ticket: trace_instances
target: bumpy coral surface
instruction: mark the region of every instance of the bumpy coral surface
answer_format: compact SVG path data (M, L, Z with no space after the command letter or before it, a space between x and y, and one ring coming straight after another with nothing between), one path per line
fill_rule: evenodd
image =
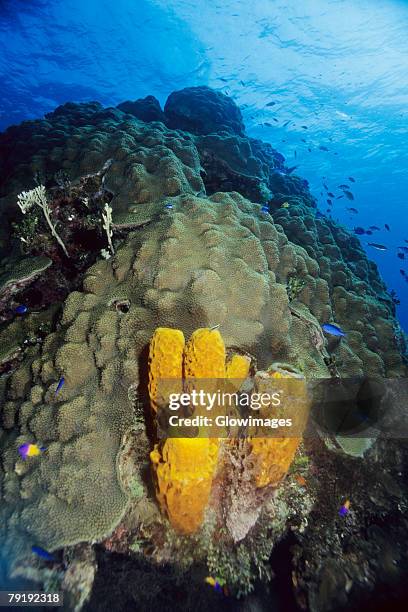
M205 134L223 131L243 135L244 129L241 112L231 99L226 96L207 87L200 87L187 88L172 93L167 100L164 110L167 121L170 127L187 131L196 134Z
M42 119L13 127L0 136L0 164L2 168L0 246L2 257L12 248L8 224L19 221L15 195L34 186L33 174L41 175L47 188L53 185L53 175L63 168L74 182L84 175L100 171L109 159L103 186L112 196L115 256L107 260L100 259L85 272L81 289L70 293L58 310L43 311L46 325L33 313L4 324L0 332L4 345L0 383L1 428L0 531L4 551L28 553L33 543L51 549L79 542L99 540L113 531L126 512L130 496L118 477L118 454L124 436L135 424L135 400L130 390L146 386L147 345L157 327L180 329L187 338L198 328L218 326L227 348L250 353L264 370L274 361L289 362L308 378L329 378L335 361L338 374L345 377L364 374L396 377L408 374L397 341L393 306L374 265L367 260L355 237L334 223L314 216L314 201L304 180L285 172L284 160L272 148L245 137L239 111L229 113L232 102L215 95L207 104L220 103L221 119L201 114L197 137L185 131L173 112L174 97L165 110L166 127L163 121L144 122L133 115L129 107L104 109L100 104L66 104ZM47 448L40 456L22 462L17 446L29 440ZM343 326L347 339L324 339L320 326L329 320ZM302 279L303 288L289 301L287 286L291 277ZM240 508L238 490L233 507L238 517ZM258 519L254 510L246 530ZM62 376L66 383L55 393Z

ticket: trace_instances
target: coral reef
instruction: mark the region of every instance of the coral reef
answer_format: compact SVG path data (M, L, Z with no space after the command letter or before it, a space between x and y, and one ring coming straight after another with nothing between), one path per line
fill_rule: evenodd
M278 362L277 372L288 373L286 363L308 380L370 376L394 378L408 376L392 300L372 263L368 261L356 237L332 221L315 217L315 202L306 182L286 167L284 158L270 146L245 136L241 114L231 99L207 88L189 88L171 95L162 112L153 98L104 109L99 103L65 104L41 120L24 122L0 135L0 253L1 257L0 304L0 536L4 560L28 557L32 543L51 550L87 542L105 541L104 550L119 550L131 555L150 554L153 562L184 561L187 568L199 563L228 584L233 594L250 591L256 576L268 577L270 553L289 528L302 543L293 560L299 598L314 610L324 610L338 589L347 593L347 578L335 578L330 559L337 550L341 574L362 585L364 574L346 570L349 554L342 549L339 526L327 512L311 511L316 499L324 500L333 470L347 469L340 490L354 495L361 506L347 532L350 537L363 533L364 508L374 515L368 492L353 487L354 466L361 466L360 451L340 444L334 453L314 438L323 459L301 468L306 488L292 479L298 456L306 452L294 437L274 470L257 480L260 456L270 456L260 441L248 440L223 446L222 478L215 471L211 445L204 437L198 440L173 439L152 453L164 484L168 466L175 466L170 478L196 471L199 451L206 460L208 489L198 510L194 505L189 533L201 525L201 531L187 537L173 533L156 505L148 473L152 411L147 404L149 392L153 409L162 402L158 381L163 376L171 378L214 376L244 378L250 355L259 372ZM17 194L45 185L53 218L69 255L69 265L40 216L20 216ZM381 437L363 455L374 475L393 469L386 453L378 455ZM109 233L115 253L103 260L100 251L107 246L101 222L101 212L106 202L113 211ZM193 492L180 495L182 509L170 505L168 491L163 484L161 502L171 517L188 510L184 500L198 504ZM42 455L22 462L17 448L28 439L46 448ZM335 320L346 332L345 339L326 339L320 325ZM92 554L85 562L87 591L94 568ZM328 529L325 561L315 552ZM394 504L380 501L390 524ZM356 554L362 568L368 555L359 544ZM399 467L404 465L403 451L394 443ZM27 314L15 315L18 304L28 305ZM276 459L277 438L269 444ZM393 493L402 509L406 500ZM66 383L55 393L62 376ZM399 406L398 391L392 401Z

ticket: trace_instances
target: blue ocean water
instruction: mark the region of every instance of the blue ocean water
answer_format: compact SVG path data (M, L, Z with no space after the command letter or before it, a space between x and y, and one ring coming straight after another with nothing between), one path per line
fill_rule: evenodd
M408 129L408 1L399 0L213 0L0 0L0 67L2 94L0 101L0 129L29 118L37 118L64 102L97 100L108 106L153 93L163 105L170 92L190 85L210 85L233 97L242 110L249 135L264 139L284 154L289 165L298 165L297 173L307 178L323 212L327 209L325 184L335 197L342 194L337 185L349 184L355 200L333 199L333 217L349 227L377 225L380 230L360 238L364 247L377 264L388 287L396 291L401 303L397 311L403 327L408 330L408 285L400 271L408 271L408 259L397 258L397 246L408 246ZM372 241L388 248L381 251L367 245ZM346 210L352 206L358 213Z

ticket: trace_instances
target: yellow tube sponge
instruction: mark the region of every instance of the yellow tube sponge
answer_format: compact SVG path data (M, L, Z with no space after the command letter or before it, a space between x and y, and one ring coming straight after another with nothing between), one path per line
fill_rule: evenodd
M183 534L192 534L198 530L202 523L205 509L209 499L213 477L217 466L218 450L218 440L205 438L171 438L166 440L161 449L156 445L150 455L157 478L157 498L161 506L165 510L174 529Z
M194 332L185 346L184 355L184 374L186 378L201 378L206 379L225 378L226 374L226 369L225 365L226 357L226 349L220 332L216 329L200 328Z
M198 438L169 438L165 441L156 445L150 456L156 478L157 498L162 509L166 512L174 529L185 534L194 533L201 526L210 495L212 483L217 465L219 439ZM219 331L201 328L194 332L185 347L183 334L176 336L176 330L157 329L153 337L150 346L149 371L149 390L153 408L158 398L158 378L163 377L182 376L183 367L185 378L194 379L189 385L196 387L196 379L210 379L210 385L213 378L225 378L225 346ZM171 364L166 365L166 359L171 359ZM185 381L186 391L189 383ZM201 409L205 412L205 406Z
M299 435L284 437L251 437L252 452L258 466L256 480L256 486L260 488L270 485L275 487L286 474L292 462L297 449L302 439ZM276 364L277 367L272 366L267 373L258 373L256 386L259 391L266 390L263 386L263 382L267 383L267 378L282 379L291 379L285 387L286 394L292 398L296 398L296 433L302 433L307 421L310 405L307 395L306 384L302 376L293 369L283 369L281 364ZM285 413L285 399L279 409L279 417L283 417ZM272 414L266 415L264 409L260 411L260 416L267 416L276 417L277 413L273 414L273 408L269 406L269 412L272 408ZM293 406L286 406L286 412L290 412L291 417L294 413Z
M183 364L183 352L185 344L184 336L182 330L167 328L157 328L154 333L150 343L149 354L149 384L148 389L153 411L156 412L158 407L167 401L167 397L162 396L164 389L160 387L160 380L171 379L180 379L180 392L181 387ZM178 390L172 388L175 393Z
M226 365L226 378L233 379L245 379L248 375L250 370L251 362L250 358L242 355L234 354L231 358Z

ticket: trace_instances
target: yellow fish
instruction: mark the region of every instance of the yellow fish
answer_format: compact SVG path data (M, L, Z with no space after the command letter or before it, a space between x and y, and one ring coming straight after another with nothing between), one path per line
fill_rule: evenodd
M285 201L281 206L283 208L289 208L290 205L289 202Z
M205 582L211 586L214 587L216 583L216 580L212 577L210 576L205 578Z
M22 445L21 445L18 450L22 458L25 459L28 457L32 457L40 455L45 449L44 447L40 447L36 444L30 443L26 443Z

